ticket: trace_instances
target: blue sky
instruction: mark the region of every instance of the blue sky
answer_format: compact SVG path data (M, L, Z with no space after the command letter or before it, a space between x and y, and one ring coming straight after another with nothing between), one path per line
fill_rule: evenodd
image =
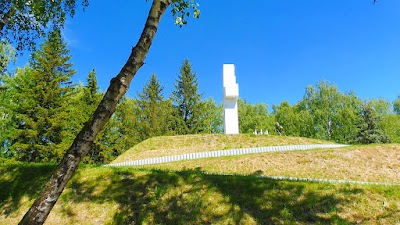
M196 0L200 5L201 15L200 19L191 19L186 27L180 28L174 25L170 12L163 17L157 34L144 65L133 80L127 96L134 97L143 87L152 73L156 73L164 88L164 96L168 97L172 90L182 62L186 57L190 60L198 77L200 91L204 93L204 98L212 97L219 103L222 99L222 64L227 63L235 63L240 97L252 103L265 103L271 106L287 99L292 105L301 99L308 84L314 85L323 79L337 86L343 92L354 91L361 99L378 98L382 97L392 102L400 93L400 0L380 0L376 6L372 5L372 0L306 0L302 1L286 0L263 0L243 1L221 0ZM105 90L108 86L109 80L118 73L128 57L142 30L151 2L143 0L115 0L111 1L90 1L90 5L85 11L79 10L73 19L68 19L63 33L71 51L73 63L78 72L74 80L84 81L87 74L92 68L96 68L100 89Z

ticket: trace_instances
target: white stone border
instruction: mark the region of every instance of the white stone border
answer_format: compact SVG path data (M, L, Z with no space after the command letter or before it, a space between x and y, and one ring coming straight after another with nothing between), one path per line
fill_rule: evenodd
M232 156L250 154L254 154L270 152L281 152L285 151L306 150L315 149L336 148L349 146L350 145L336 144L314 144L310 145L295 145L273 146L263 147L234 149L226 150L222 150L203 152L192 153L158 157L124 162L109 164L105 166L139 166L144 165L159 164L184 160L191 160L198 159L219 157L228 156Z
M311 145L294 145L274 146L250 148L245 148L226 150L222 150L175 155L131 161L117 163L105 165L106 166L137 166L144 165L157 164L180 161L183 160L192 160L197 159L230 156L249 154L253 154L271 152L279 152L301 150L319 149L334 148L345 147L350 145L336 144L315 144ZM400 186L400 183L374 182L363 181L345 180L341 180L318 178L304 178L281 176L271 176L255 175L257 177L277 180L300 181L321 183L342 184L374 185L387 186ZM253 175L255 174L227 174L217 173L201 172L208 175L237 176L246 176Z
M400 186L400 183L377 182L360 181L350 180L337 180L333 179L317 178L300 178L296 177L278 176L274 176L254 175L257 177L276 180L298 181L301 182L303 181L308 182L322 183L341 184L350 184L367 185L371 185L390 186ZM255 174L228 174L216 173L202 172L208 175L227 176L250 176Z

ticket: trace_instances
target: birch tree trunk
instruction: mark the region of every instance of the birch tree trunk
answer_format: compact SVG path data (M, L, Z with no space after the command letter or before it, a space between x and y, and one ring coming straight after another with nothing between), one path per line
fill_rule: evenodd
M143 64L157 30L160 20L170 3L170 0L154 0L152 5L139 41L133 49L127 61L117 76L111 80L110 85L101 102L90 120L84 126L78 135L47 183L39 196L25 215L19 224L43 224L62 192L68 182L76 171L81 160L89 151L97 134L99 133L115 111L118 102L126 92L129 87L131 81L139 69Z

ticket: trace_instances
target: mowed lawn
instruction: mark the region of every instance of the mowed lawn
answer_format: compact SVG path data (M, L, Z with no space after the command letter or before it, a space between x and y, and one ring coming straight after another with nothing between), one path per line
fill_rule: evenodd
M112 162L114 163L135 160L148 158L165 156L189 153L201 152L217 150L224 150L238 148L261 147L279 145L311 144L328 144L333 142L306 138L266 135L251 135L247 134L233 135L211 134L209 135L191 135L173 136L155 137L144 141L136 145L119 156L119 157Z
M330 149L319 149L302 151L280 152L253 154L238 156L215 158L200 159L176 162L154 165L141 166L141 168L170 170L197 169L212 173L227 174L257 174L267 176L281 176L307 178L318 178L342 180L395 183L400 184L400 144L392 144L390 145L354 146L344 148Z
M185 161L137 168L127 167L81 166L64 191L45 224L305 224L400 224L400 186L319 183L269 179L258 175L273 176L308 177L399 183L400 144L353 146L336 149L321 149L275 153L268 153ZM0 165L0 224L17 224L40 191L56 165L14 163L6 162ZM164 151L172 148L174 152L165 152L166 155L186 153L194 149L198 150L196 145L201 145L202 151L287 144L305 144L318 142L318 140L282 137L245 135L237 138L243 141L236 141L235 137L195 136L188 137L187 145L181 140L172 142L173 137L150 139L134 147L123 155L139 159L151 155L147 151ZM228 175L209 174L211 173L223 173Z

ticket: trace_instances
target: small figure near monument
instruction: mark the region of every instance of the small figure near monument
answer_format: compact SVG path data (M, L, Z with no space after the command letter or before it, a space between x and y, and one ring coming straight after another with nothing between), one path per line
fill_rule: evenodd
M234 64L223 64L223 93L224 101L223 99L224 117L224 134L239 134L238 116L238 112L237 101L239 96L239 92L238 85L236 82L235 69Z
M276 130L276 132L280 135L285 135L284 128L278 123L280 122L276 122L275 126Z

